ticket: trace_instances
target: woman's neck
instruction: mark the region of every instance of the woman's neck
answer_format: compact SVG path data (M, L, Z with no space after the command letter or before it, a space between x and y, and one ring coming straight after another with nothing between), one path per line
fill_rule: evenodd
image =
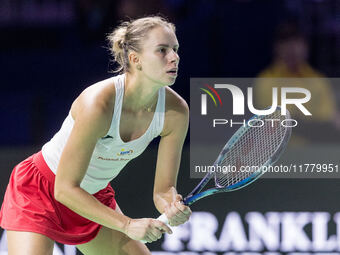
M143 82L143 79L141 79L137 76L129 73L125 73L125 79L124 86L125 84L124 95L124 103L123 107L127 110L135 111L136 112L142 110L150 112L153 108L154 109L157 102L158 96L158 91L161 86L159 84L155 84Z

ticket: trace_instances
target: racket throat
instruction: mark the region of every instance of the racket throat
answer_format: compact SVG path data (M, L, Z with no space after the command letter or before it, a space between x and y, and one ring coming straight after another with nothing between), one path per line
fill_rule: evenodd
M184 205L189 206L194 202L196 201L194 198L194 196L191 192L189 195L184 198L182 202L183 202Z

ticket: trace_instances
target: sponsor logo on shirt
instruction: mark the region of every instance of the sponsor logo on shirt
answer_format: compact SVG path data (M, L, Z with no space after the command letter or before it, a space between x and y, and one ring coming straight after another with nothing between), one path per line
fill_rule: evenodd
M122 156L131 155L133 152L133 150L127 150L123 149L118 153L117 154L118 156Z
M131 155L133 152L133 150L128 150L122 149L121 151L117 153L117 156L119 156L119 158L110 158L99 156L96 158L100 160L111 161L127 161L131 159L122 157L123 156Z

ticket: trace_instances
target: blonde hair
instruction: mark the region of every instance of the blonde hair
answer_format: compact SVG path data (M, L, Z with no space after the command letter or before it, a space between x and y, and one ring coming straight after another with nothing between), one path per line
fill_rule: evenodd
M128 56L129 51L141 52L142 48L142 41L150 30L158 26L162 26L170 28L175 33L175 25L169 22L165 18L158 16L149 16L147 17L141 18L129 21L122 22L114 31L107 36L109 43L111 53L115 60L119 65L115 72L129 72L130 66Z

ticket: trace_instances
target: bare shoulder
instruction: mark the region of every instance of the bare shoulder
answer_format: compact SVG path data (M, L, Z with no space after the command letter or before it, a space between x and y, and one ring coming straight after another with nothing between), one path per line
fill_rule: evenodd
M188 105L185 100L172 89L170 87L166 87L166 98L165 121L163 130L161 134L161 136L167 135L168 134L174 131L181 130L186 130L188 126L189 118L189 109Z
M112 78L110 78L105 80L98 82L88 87L76 98L71 107L71 113L72 117L76 122L81 121L83 122L87 120L91 122L96 126L98 126L100 133L106 134L109 129L111 122L113 112L114 108L115 98L115 86Z
M170 87L166 87L166 111L172 112L174 115L174 113L188 115L189 113L189 109L188 105L184 99L177 93L172 89Z

